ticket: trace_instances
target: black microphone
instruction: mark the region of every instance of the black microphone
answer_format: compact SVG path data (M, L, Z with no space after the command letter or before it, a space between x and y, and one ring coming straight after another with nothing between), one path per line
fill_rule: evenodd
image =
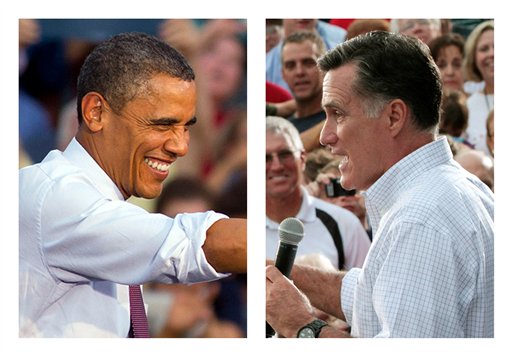
M275 261L275 265L280 272L285 276L289 278L291 270L293 266L299 242L303 239L304 233L304 228L303 224L298 218L290 217L282 221L278 229L278 233L280 242Z
M304 233L304 225L300 220L294 217L290 217L283 220L279 226L278 233L280 242L276 257L275 264L276 268L285 276L289 278L298 247L299 242L303 239ZM266 337L269 338L273 336L275 332L270 325L266 322Z

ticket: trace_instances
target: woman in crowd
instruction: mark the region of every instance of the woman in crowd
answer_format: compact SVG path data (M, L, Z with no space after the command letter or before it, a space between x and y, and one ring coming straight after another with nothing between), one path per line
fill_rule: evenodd
M490 153L486 143L486 121L490 111L494 108L494 21L485 21L475 27L467 39L465 49L466 55L466 59L464 67L467 80L478 82L484 82L483 89L476 91L468 98L467 105L469 114L468 125L466 132L467 140L479 150L490 156Z

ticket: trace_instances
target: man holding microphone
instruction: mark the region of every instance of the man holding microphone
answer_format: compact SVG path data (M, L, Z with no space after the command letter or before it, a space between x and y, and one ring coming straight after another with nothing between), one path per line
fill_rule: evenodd
M494 337L494 195L487 186L463 169L454 161L446 139L437 137L442 88L439 72L426 46L417 39L387 32L373 32L345 42L329 52L318 61L320 69L325 72L322 103L327 115L320 141L334 153L343 156L339 166L343 188L363 190L374 237L372 245L362 268L354 268L346 272L324 272L304 266L294 266L291 274L292 284L273 266L267 266L267 321L278 334L287 337ZM332 328L314 319L311 306L343 319L351 326L351 334Z

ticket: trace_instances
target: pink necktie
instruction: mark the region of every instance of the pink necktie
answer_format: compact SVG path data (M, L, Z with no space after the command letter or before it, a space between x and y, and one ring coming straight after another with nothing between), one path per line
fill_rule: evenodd
M130 285L129 288L130 312L131 325L130 336L136 338L149 338L149 331L148 324L145 312L143 300L141 290L139 285Z

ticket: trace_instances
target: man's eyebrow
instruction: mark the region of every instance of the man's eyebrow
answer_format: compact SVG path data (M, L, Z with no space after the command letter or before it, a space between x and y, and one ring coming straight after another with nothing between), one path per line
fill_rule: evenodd
M180 122L178 121L180 120L173 118L153 118L155 119L150 119L151 124L156 125L174 125Z
M334 108L332 107L337 107L337 106L333 101L329 101L327 102L321 104L321 105L323 109Z
M155 119L150 119L151 124L156 125L165 125L170 126L180 124L181 120L174 118L153 118ZM186 126L190 126L196 123L197 119L198 118L194 117L185 123Z
M321 105L324 109L331 108L338 108L342 107L342 105L339 101L332 99L327 99L324 101L322 101Z
M197 117L195 116L191 118L185 125L187 126L191 126L197 123Z

